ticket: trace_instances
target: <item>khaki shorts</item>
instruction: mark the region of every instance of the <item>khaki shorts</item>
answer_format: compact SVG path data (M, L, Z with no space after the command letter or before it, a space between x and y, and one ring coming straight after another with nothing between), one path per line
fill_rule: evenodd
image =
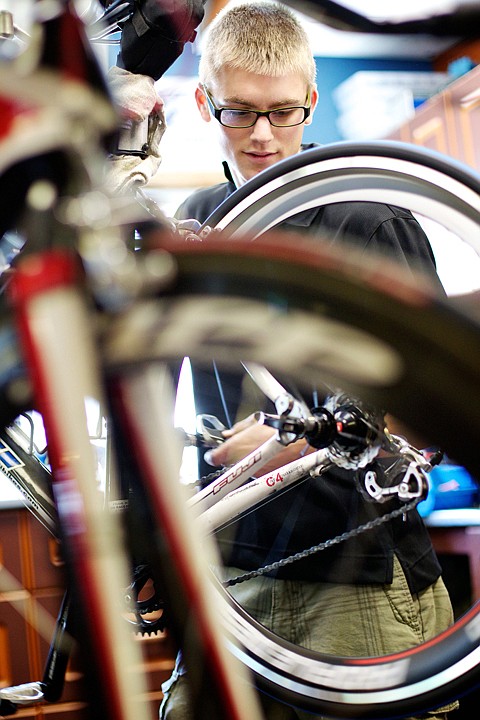
M452 623L453 615L448 593L441 579L417 595L412 596L399 561L395 559L392 585L349 585L278 580L261 576L231 588L232 595L261 623L289 641L310 649L338 655L353 656L384 655L412 647L437 635ZM171 678L162 687L164 698L160 711L160 720L190 720L185 672L182 664L178 662ZM262 696L266 720L315 720L320 717L290 707ZM420 716L432 720L445 720L446 713L458 707L458 703L451 704ZM243 571L229 567L227 577L234 577Z

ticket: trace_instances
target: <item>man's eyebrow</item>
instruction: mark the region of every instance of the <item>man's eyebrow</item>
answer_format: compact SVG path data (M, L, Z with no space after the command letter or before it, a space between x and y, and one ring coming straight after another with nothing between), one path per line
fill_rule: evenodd
M242 98L235 96L230 96L224 99L224 106L228 107L233 104L236 105L240 105L246 108L254 109L258 107L258 106ZM299 104L298 98L293 99L291 98L287 98L272 103L268 106L273 109L283 107L298 106Z

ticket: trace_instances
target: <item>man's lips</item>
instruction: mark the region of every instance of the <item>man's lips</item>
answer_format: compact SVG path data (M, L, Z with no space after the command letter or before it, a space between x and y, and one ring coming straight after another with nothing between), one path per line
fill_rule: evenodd
M276 157L276 153L264 152L266 153L256 152L246 152L245 154L254 162L258 162L260 163Z

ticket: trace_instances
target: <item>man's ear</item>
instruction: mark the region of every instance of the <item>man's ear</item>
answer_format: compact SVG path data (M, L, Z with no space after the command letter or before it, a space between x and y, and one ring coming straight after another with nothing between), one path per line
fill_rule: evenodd
M211 116L209 108L207 99L204 91L200 84L198 85L195 91L195 97L197 106L204 121L210 122Z
M311 112L309 116L305 122L305 124L311 124L311 123L313 119L313 114L318 102L318 91L316 85L312 88L310 97L311 103Z

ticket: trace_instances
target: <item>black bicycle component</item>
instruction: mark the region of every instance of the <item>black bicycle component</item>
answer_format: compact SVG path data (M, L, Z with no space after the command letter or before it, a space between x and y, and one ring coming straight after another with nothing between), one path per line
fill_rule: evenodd
M0 715L5 717L16 714L18 709L16 705L9 700L1 699L0 702Z
M379 436L379 429L375 426L371 424L359 407L352 402L346 405L342 405L335 410L334 416L336 428L336 435L333 444L341 450L351 452L353 451L358 452L365 449L377 441Z
M127 613L127 621L134 626L137 632L143 635L149 635L164 631L167 625L165 604L157 590L154 579L148 565L141 565L134 568L132 582L129 588L125 591L124 600ZM131 620L128 615L133 615L135 619Z
M314 419L313 428L306 428L305 437L309 445L317 449L328 447L334 441L337 431L335 418L330 411L323 407L312 408L312 416Z
M19 709L44 702L55 703L60 699L64 686L67 667L73 648L73 635L72 604L70 595L68 591L64 595L56 622L54 634L50 646L44 669L42 682L31 682L16 686L0 689L0 713L2 717L15 714Z
M323 24L340 30L384 35L421 34L443 37L453 37L458 36L462 38L478 37L478 29L480 21L480 8L477 4L466 1L457 2L455 7L448 13L435 14L425 18L415 18L415 20L394 22L373 20L331 0L290 0L285 0L286 3L316 19Z
M123 24L120 45L121 49L117 64L133 73L147 75L157 81L182 53L187 42L193 42L196 35L196 29L203 19L205 0L165 0L161 3L156 0L135 0L133 15Z
M42 682L42 686L44 698L47 702L57 702L61 697L63 690L68 662L73 648L73 631L72 606L70 594L66 591L57 619L55 631L50 647L44 671Z
M312 409L310 417L304 418L297 418L289 416L282 416L265 413L256 413L257 420L262 424L269 426L278 430L281 435L292 435L296 439L301 439L305 438L312 447L319 449L328 447L331 444L338 438L342 439L344 431L340 431L340 427L336 418L330 411L322 407ZM348 435L352 442L354 442L354 436ZM362 448L365 441L362 436ZM357 421L360 422L360 416Z

